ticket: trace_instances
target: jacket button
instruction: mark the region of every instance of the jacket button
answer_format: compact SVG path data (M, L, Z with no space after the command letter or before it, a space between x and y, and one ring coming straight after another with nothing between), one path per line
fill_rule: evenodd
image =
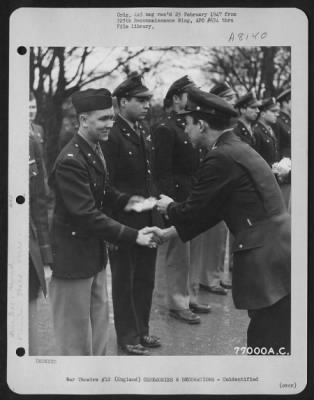
M242 249L243 248L243 244L239 244L239 248Z
M129 155L132 155L132 152L130 150Z
M91 155L91 153L88 153L89 158Z
M72 236L75 236L76 234L76 232L72 232Z
M177 184L174 186L177 188L180 186Z
M185 144L189 143L185 140L184 143Z
M148 172L149 175L151 172L149 168L147 172Z

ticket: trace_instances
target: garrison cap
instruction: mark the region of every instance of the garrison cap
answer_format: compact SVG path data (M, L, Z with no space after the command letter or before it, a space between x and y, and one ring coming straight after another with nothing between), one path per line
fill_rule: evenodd
M136 72L134 72L129 75L129 77L125 80L114 90L113 95L114 96L119 98L124 97L138 97L151 98L152 94L147 87L146 87L143 82L143 78Z
M277 101L280 102L287 100L290 100L291 98L291 89L289 89L291 88L287 89L281 92L277 97Z
M175 81L170 87L166 95L165 99L170 99L174 94L181 93L185 92L188 88L192 87L196 87L195 83L192 81L188 75L186 75L181 78Z
M185 114L194 113L206 114L219 117L232 117L237 116L236 110L228 103L222 98L214 94L205 92L195 87L191 87L188 92L188 101Z
M110 91L104 88L102 89L89 89L82 91L75 92L72 96L72 103L77 113L79 114L83 112L95 111L96 110L107 109L112 107L112 99Z
M258 107L261 105L261 101L260 103L252 92L249 92L243 96L240 97L237 102L236 102L234 107L240 109L240 108L253 107Z
M259 107L260 111L264 111L271 110L275 108L278 108L277 102L275 98L273 97L268 98L264 99Z

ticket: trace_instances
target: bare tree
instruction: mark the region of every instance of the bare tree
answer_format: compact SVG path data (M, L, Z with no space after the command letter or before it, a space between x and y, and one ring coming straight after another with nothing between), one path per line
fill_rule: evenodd
M218 48L204 49L208 54L208 64L202 67L204 73L209 75L214 81L225 80L231 85L236 92L240 95L248 91L255 90L257 97L274 96L283 88L290 84L291 74L291 63L290 48L284 47L220 47Z
M76 91L101 79L111 75L116 71L125 69L129 62L145 51L145 48L133 49L125 48L111 65L106 66L104 62L105 57L100 60L98 64L91 67L87 65L90 58L91 54L95 53L95 48L86 47L82 48L78 47L52 47L44 48L39 47L30 49L30 88L34 93L38 103L38 121L44 125L46 133L47 165L50 171L58 152L58 137L61 127L63 114L62 113L62 106L65 100ZM108 56L115 50L113 49L108 49Z

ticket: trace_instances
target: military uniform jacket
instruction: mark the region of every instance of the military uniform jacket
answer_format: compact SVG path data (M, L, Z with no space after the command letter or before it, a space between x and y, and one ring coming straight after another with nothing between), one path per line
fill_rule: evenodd
M53 272L55 277L62 278L87 278L91 277L103 269L107 262L104 242L135 244L137 236L137 231L121 224L107 216L104 212L108 206L124 207L130 196L122 193L105 184L105 171L103 163L87 142L76 134L61 152L56 161L50 177L50 184L55 191L56 201L53 225L54 263Z
M252 131L250 132L245 125L241 120L238 120L233 129L234 133L243 141L248 144L253 148L256 149L256 139L252 129Z
M35 136L30 135L29 140L29 223L30 227L29 232L29 253L34 267L44 294L46 295L46 288L43 265L44 266L52 263L52 254L50 244L48 222L48 218L47 199L44 180L44 174L43 161L41 155L40 146Z
M290 289L290 217L286 211L280 190L272 171L262 158L251 148L230 132L226 132L219 139L216 146L210 151L204 160L197 174L197 181L188 199L182 203L171 203L168 208L168 214L170 221L176 228L180 237L184 242L190 240L223 220L235 237L233 247L234 259L233 282L233 297L236 308L252 310L259 309L272 305L288 294Z
M264 124L259 121L253 126L253 131L256 138L256 145L255 149L266 161L270 166L275 162L279 161L279 157L278 140L276 136L274 130L272 135L271 131Z
M292 158L291 157L291 119L290 115L286 114L285 112L281 111L276 124L275 129L277 136L279 144L279 153L280 159L284 157Z
M154 128L154 137L156 149L155 154L155 166L154 170L158 189L160 193L167 195L177 201L182 201L186 199L193 185L193 178L200 164L200 150L194 149L187 133L184 132L185 124L184 116L173 112L166 116L161 123Z
M146 126L142 123L138 123L138 132L136 133L128 123L128 122L118 115L109 135L108 141L101 143L106 160L109 173L109 180L112 185L119 190L129 194L142 196L146 198L152 196L157 196L157 190L153 180L152 165L154 146L151 134ZM148 211L140 213L134 212L125 212L122 210L113 210L112 215L115 219L129 226L140 229L146 226L151 226L159 223L161 219L157 214L157 211Z

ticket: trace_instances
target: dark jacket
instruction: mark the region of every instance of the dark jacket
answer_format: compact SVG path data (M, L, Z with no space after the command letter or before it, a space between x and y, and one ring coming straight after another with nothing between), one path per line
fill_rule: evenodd
M53 240L55 256L53 272L55 277L64 278L88 278L94 275L105 267L107 261L104 240L115 244L123 243L132 244L136 242L137 231L121 224L107 216L104 212L109 205L118 208L124 207L130 196L119 192L109 186L105 186L105 171L102 161L85 140L76 134L61 152L56 161L50 177L50 184L55 191L56 201L53 225Z
M273 134L271 134L270 130L263 124L259 121L253 126L253 131L256 138L256 145L255 149L265 160L270 166L275 162L279 161L279 155L278 140L275 134L275 132L273 129Z
M236 124L234 125L233 130L236 135L244 142L248 144L253 148L256 149L256 139L252 128L252 132L249 131L245 125L241 120L238 120Z
M185 200L191 190L193 183L193 178L200 164L200 151L193 148L188 135L184 132L185 124L184 116L172 112L163 119L161 123L154 128L153 133L156 148L155 155L154 171L156 179L157 186L160 193L167 195L177 201Z
M138 126L139 134L137 134L125 120L118 115L109 135L108 141L102 143L103 150L108 167L110 184L121 191L133 195L139 195L144 197L157 196L157 190L153 178L152 164L154 148L152 137L147 127L141 122ZM126 212L117 209L112 211L112 216L118 221L127 225L138 229L157 224L162 219L157 215L157 211L149 211L140 213L134 212Z
M198 172L197 181L192 192L186 201L182 203L171 203L168 208L168 214L171 223L175 225L180 236L183 241L188 241L210 228L224 219L231 232L235 237L233 246L234 258L233 281L233 296L236 307L243 309L258 309L266 307L275 303L290 292L290 217L287 213L278 184L270 168L260 156L231 132L227 132L220 137L215 148L209 151Z
M45 295L47 293L43 266L52 264L52 255L49 236L47 199L44 178L44 170L40 147L36 137L30 135L29 138L29 253L31 262L36 272L40 284ZM31 297L35 298L35 293L31 293ZM30 286L35 287L37 284L31 285Z
M284 157L292 158L291 157L291 117L287 114L281 111L276 123L275 130L278 139L279 145L279 155L280 159Z

